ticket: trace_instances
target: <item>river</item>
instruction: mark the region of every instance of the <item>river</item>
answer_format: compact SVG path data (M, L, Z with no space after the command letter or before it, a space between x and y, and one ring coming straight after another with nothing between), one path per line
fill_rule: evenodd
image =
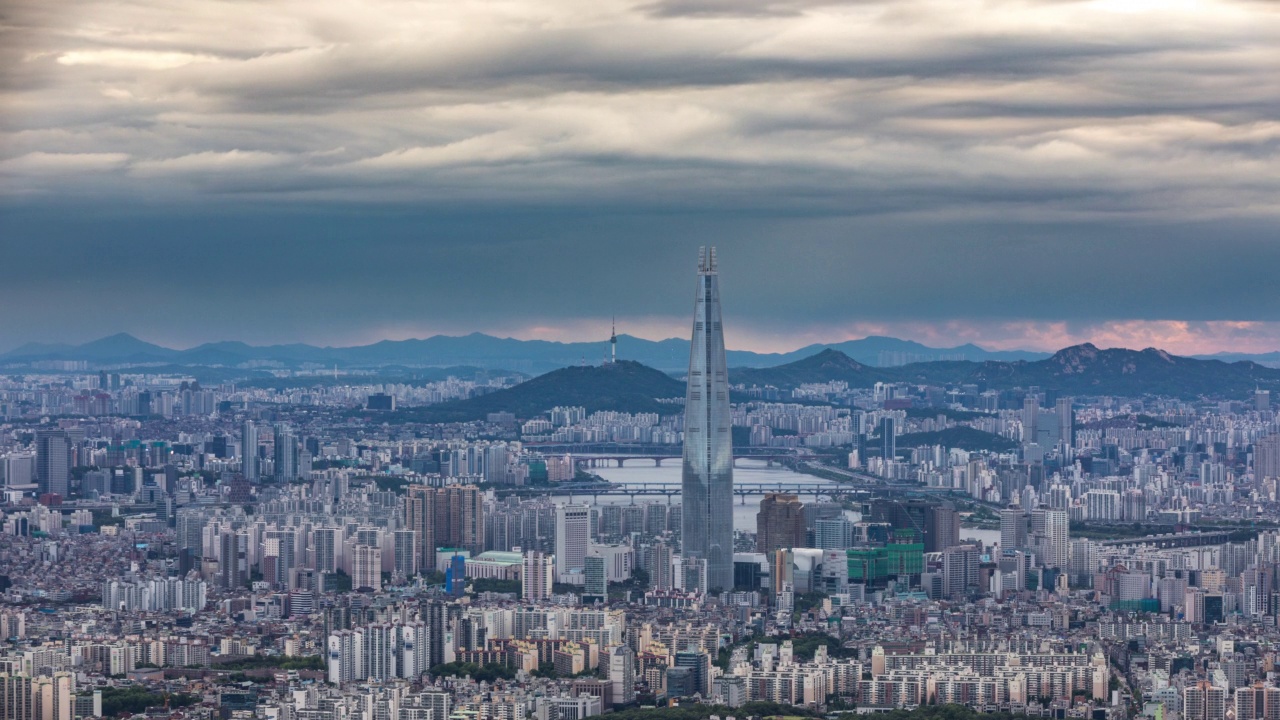
M681 480L681 468L678 461L669 461L659 468L639 461L623 467L592 468L592 472L610 482L622 485L643 483L666 484L679 487ZM840 485L827 479L796 472L780 465L769 466L766 462L741 458L736 461L734 472L735 483L805 484ZM736 495L733 513L735 530L756 532L756 516L763 495L748 495L745 504ZM998 530L962 528L959 534L961 540L976 539L987 545L998 543L1000 534ZM629 504L632 500L626 496L608 496L600 495L599 504ZM637 499L637 502L653 501L664 502L662 497L648 496ZM858 512L847 511L846 515L855 522L861 519ZM590 499L584 495L577 495L573 497L578 503ZM802 501L813 502L812 496L803 496ZM563 496L556 496L561 500L568 499Z
M679 461L669 461L660 467L638 462L623 467L593 468L592 472L610 482L622 485L642 483L667 484L678 487L681 483L681 469ZM735 483L746 483L802 484L807 485L822 484L838 485L838 483L811 475L801 474L780 465L769 466L767 462L747 459L737 459L734 470ZM745 497L745 505L741 497L736 496L733 512L735 530L756 532L756 516L763 495L750 495ZM599 504L628 504L632 501L626 496L608 496L600 495ZM661 496L637 497L637 502L652 501L665 502ZM858 513L850 511L848 515L854 522L859 519ZM812 502L812 496L801 497L801 501ZM581 503L586 496L577 495L574 499Z

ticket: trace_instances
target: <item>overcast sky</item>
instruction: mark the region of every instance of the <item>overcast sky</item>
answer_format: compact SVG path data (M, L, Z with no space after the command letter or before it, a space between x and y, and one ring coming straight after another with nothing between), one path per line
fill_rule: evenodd
M307 0L4 0L0 19L0 351L28 341L83 341L122 330L176 348L219 339L338 344L476 331L564 340L600 338L616 313L622 331L653 338L687 334L698 245L719 246L728 344L767 351L883 333L927 342L1051 350L1078 341L1189 352L1280 350L1280 3L1186 0L853 0L444 0L440 2Z

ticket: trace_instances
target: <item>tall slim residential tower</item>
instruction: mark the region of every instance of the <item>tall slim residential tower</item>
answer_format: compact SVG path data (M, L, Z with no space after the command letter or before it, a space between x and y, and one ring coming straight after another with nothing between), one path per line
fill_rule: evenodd
M702 558L706 560L708 590L727 591L733 588L733 539L732 534L733 476L730 403L715 250L702 248L700 252L685 410L682 488L682 547L685 558Z
M298 458L297 437L290 426L285 423L279 423L275 427L274 453L273 453L275 477L280 483L288 483L298 478Z
M246 419L243 424L242 437L242 473L245 479L251 483L256 483L258 479L258 434L256 426L252 420Z
M1055 407L1058 417L1059 429L1061 440L1065 446L1069 448L1074 446L1075 432L1075 428L1073 404L1073 398L1069 397L1063 397L1057 399Z

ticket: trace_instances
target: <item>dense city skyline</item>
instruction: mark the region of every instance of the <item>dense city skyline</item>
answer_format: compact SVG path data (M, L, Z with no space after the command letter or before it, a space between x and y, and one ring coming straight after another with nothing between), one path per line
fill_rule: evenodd
M1109 720L1267 720L1280 709L1274 651L1280 606L1280 462L1280 369L1081 346L1032 362L910 362L871 369L831 347L779 367L728 368L716 250L700 249L689 340L684 381L609 352L598 360L532 377L479 367L351 369L347 375L314 360L177 365L126 337L107 342L142 357L29 358L0 375L0 720L87 720L139 713L166 720L293 717L325 720L585 720L623 709L632 720L664 720L674 707L708 715L857 718L861 713L908 709L929 720L933 705L965 705L972 720L1036 716Z

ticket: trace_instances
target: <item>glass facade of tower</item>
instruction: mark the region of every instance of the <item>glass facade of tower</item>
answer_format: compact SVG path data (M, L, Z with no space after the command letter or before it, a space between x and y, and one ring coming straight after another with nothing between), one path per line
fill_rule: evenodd
M685 411L682 487L682 551L687 558L705 558L707 565L707 586L710 591L730 590L733 586L733 477L731 420L727 372L715 254L715 249L700 252Z

